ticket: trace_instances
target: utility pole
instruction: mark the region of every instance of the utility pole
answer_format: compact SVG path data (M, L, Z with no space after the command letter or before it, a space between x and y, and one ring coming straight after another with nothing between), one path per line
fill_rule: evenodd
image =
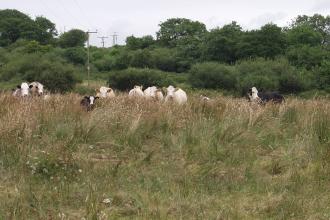
M102 47L104 48L105 43L104 39L109 38L105 36L101 36L103 37L97 37L101 39Z
M89 46L89 34L93 33L97 33L97 29L96 31L89 31L89 30L86 32L87 36L87 74L88 72L87 81L87 86L89 87L90 69L90 61Z
M117 39L118 35L115 31L113 35L109 35L112 36L113 40L113 46L117 45Z

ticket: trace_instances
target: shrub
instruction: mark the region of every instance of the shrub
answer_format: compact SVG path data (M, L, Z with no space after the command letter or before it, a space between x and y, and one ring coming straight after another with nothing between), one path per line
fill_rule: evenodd
M77 76L77 68L71 65L64 62L60 59L49 56L42 56L38 54L27 54L24 56L13 56L10 60L1 70L0 80L7 81L16 78L29 81L38 81L44 84L49 91L58 92L63 92L68 91L72 89L76 83L80 81Z
M295 67L291 66L287 60L283 58L278 58L280 59L270 60L260 59L243 61L236 65L236 68L239 74L239 80L236 87L240 94L245 94L248 88L250 88L254 86L258 88L258 90L274 90L281 91L287 93L295 93L303 91L310 87L311 81L313 81L310 76L308 71L303 71L299 72Z
M303 71L299 73L297 72L299 71L295 71L287 74L282 74L280 78L279 79L279 91L283 92L284 93L298 93L307 90L310 86L312 82L312 80L307 78L311 76L309 76L307 71Z
M319 66L326 56L326 52L323 50L321 46L312 46L305 45L297 47L292 47L288 50L286 55L289 61L294 65L300 67L304 67L308 69L312 69L314 67Z
M234 68L230 66L213 62L208 62L204 63L195 64L191 69L189 77L189 81L193 87L211 89L219 89L232 90L235 88L236 80L236 74Z
M77 47L73 48L69 48L65 50L64 55L64 56L68 61L73 63L74 64L79 64L84 65L87 59L87 55L85 49L82 47Z
M109 79L108 82L109 86L121 90L125 90L130 89L134 87L134 85L143 85L144 87L155 86L166 86L170 84L173 84L173 81L169 79L170 73L163 72L158 70L150 69L144 69L128 68L128 69L120 71L110 73Z
M130 52L132 53L131 57L130 64L131 67L140 68L150 68L151 66L151 55L149 51L145 49L144 50L140 49L139 49L135 51Z
M317 68L314 69L314 73L316 76L317 85L318 89L321 89L326 90L330 92L330 61L323 61L321 65Z
M151 51L151 60L153 67L159 69L163 71L174 72L178 72L177 68L178 66L176 57L176 53L177 53L175 49L163 48L157 48Z

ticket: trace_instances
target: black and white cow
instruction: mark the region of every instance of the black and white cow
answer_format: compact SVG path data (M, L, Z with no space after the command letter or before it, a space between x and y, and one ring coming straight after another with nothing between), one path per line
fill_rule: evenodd
M80 104L86 111L90 111L94 108L95 104L95 100L99 98L100 97L90 96L86 96L81 100Z
M264 104L268 102L278 103L282 103L285 100L283 96L277 92L258 92L257 88L255 87L251 87L253 88L249 89L248 96L250 101L257 102L261 104Z

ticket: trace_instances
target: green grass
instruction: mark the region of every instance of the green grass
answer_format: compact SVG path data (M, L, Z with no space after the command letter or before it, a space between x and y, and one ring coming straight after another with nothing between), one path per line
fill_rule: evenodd
M211 96L216 97L211 103L200 103L198 93L189 94L189 104L182 106L171 105L143 100L131 100L121 94L117 98L110 100L98 100L97 107L91 112L85 112L79 107L80 96L71 94L61 96L55 95L48 101L38 99L28 100L20 100L4 94L0 96L0 168L0 219L206 219L330 219L330 103L327 99L305 100L290 98L281 106L269 105L262 107L249 103L245 100L219 96L212 92ZM111 203L103 203L106 198Z

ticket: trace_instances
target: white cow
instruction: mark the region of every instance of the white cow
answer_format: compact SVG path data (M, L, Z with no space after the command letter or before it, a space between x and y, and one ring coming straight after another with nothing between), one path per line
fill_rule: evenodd
M167 94L164 102L173 101L179 104L185 104L187 101L187 96L186 92L179 88L176 88L170 85L167 89L166 87Z
M144 95L143 91L142 90L143 86L134 86L134 88L129 91L129 97L143 97Z
M115 93L114 92L111 88L102 86L97 93L96 96L102 98L113 98L115 97Z
M164 97L163 94L159 88L158 90L156 86L151 86L153 87L149 87L145 90L144 91L144 95L146 98L147 99L155 99L161 101L165 98Z
M31 95L36 96L36 95L41 96L44 94L44 85L40 83L35 81L36 82L29 83L29 87L31 92Z
M22 85L17 85L17 88L14 90L13 95L14 96L20 97L24 97L28 96L30 91L30 87L29 87L28 83L24 82L22 83L20 84Z

